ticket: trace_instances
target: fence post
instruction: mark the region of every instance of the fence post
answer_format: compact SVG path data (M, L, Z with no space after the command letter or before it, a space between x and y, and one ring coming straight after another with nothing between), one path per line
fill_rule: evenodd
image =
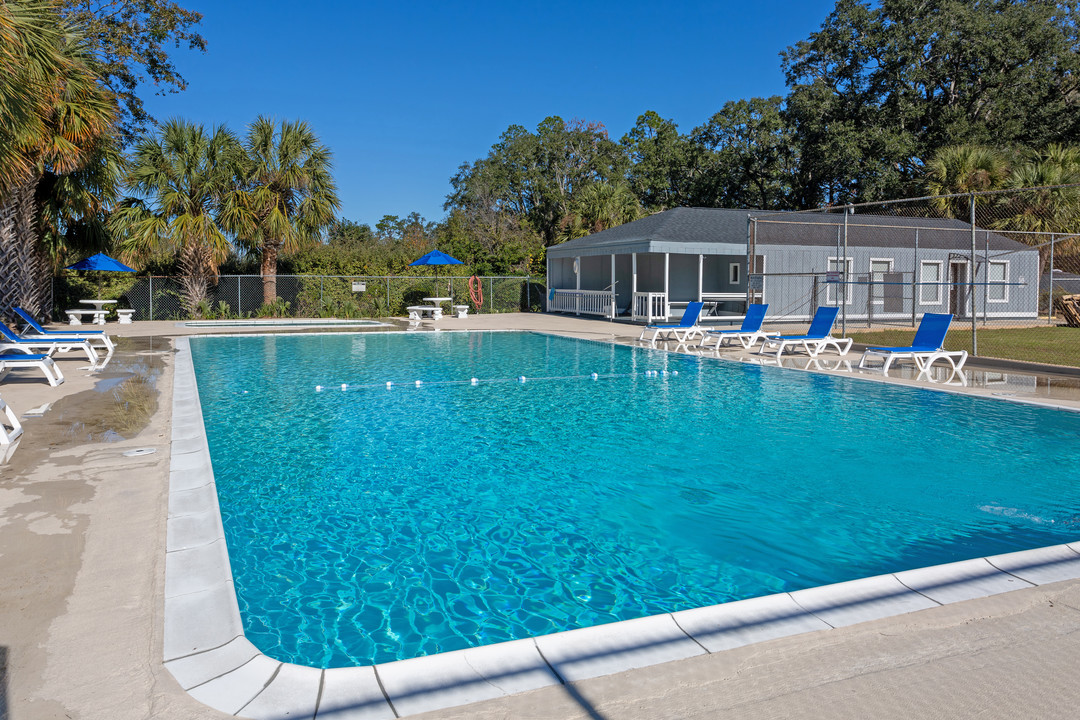
M150 297L149 304L149 320L153 321L153 299L152 278L152 274L149 278L149 293Z
M915 229L913 268L912 277L912 312L911 323L912 327L916 327L916 320L918 300L918 296L921 291L921 278L917 275L921 272L918 253L919 247L919 228Z
M873 273L869 273L868 278L867 307L867 327L868 329L872 327L873 317L872 319L874 291L875 285L873 278Z
M983 322L984 328L987 324L989 295L988 297L989 279L989 232L986 230L984 238L984 272L983 315ZM1005 279L1008 280L1007 276Z
M1050 246L1049 269L1048 307L1048 324L1052 324L1054 313L1053 297L1054 275L1054 249L1056 236L1052 232Z
M493 282L493 277L489 277L489 297L491 298L491 302L490 307L494 306ZM580 274L579 277L580 279Z
M845 206L844 211L843 240L843 256L841 260L842 275L843 281L843 294L841 307L842 327L842 335L846 337L846 310L848 295L848 259L847 255L848 249L848 218L851 208Z
M970 302L972 345L972 355L977 356L977 316L975 286L976 250L975 213L975 195L973 191L969 196L970 234L970 243L969 288Z

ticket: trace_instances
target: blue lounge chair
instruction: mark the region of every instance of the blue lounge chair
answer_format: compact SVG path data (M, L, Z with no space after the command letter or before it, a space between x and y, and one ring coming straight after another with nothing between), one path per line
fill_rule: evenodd
M64 382L65 378L60 370L51 357L44 354L33 354L12 353L8 354L0 354L0 379L10 370L18 368L38 368L43 372L50 385L54 387Z
M716 338L716 349L730 340L738 340L744 348L750 349L757 341L780 334L776 332L765 332L761 329L769 304L750 304L747 309L741 328L733 329L709 330L705 332L699 345L702 348L707 348L710 338Z
M82 338L64 335L51 336L47 339L43 338L22 338L17 335L6 325L0 322L0 353L12 350L25 353L33 353L37 350L42 350L51 357L55 352L64 352L77 349L83 350L92 364L96 368L98 364L98 356L96 350L87 338Z
M7 446L14 442L23 432L22 426L13 410L0 397L0 411L4 415L0 417L0 446ZM5 426L3 419L5 415L7 419L7 423L11 428L10 432Z
M22 319L26 326L19 337L26 338L46 338L57 336L85 338L93 343L100 343L105 349L108 354L112 353L115 347L109 336L103 330L84 330L62 331L48 330L41 326L29 313L17 306L14 311Z
M849 351L853 341L849 338L835 339L830 334L840 308L823 306L818 308L805 335L781 336L764 339L758 354L765 354L767 347L776 347L776 358L780 357L786 347L791 346L802 346L810 357L815 357L828 346L832 345L841 357Z
M697 324L704 302L689 302L679 324L647 326L642 330L639 340L645 340L646 333L652 331L653 335L649 342L655 343L663 333L665 339L674 339L681 343L687 342L690 338L702 335L703 331Z
M869 347L864 352L858 367L865 369L870 368L866 361L873 356L883 358L882 372L887 373L894 360L911 359L919 370L921 375L926 374L933 363L939 359L945 359L950 365L954 373L961 370L968 356L967 351L946 351L942 346L953 317L951 314L924 313L911 345L906 347Z

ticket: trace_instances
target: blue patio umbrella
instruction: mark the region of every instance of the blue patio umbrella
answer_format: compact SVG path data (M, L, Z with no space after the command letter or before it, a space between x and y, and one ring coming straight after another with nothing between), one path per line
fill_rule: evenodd
M136 272L136 270L102 253L98 253L65 268L71 270L88 270L118 272ZM100 299L100 277L99 275L98 290L98 295Z
M464 263L436 249L409 264L411 266L420 266L427 265L432 266L462 264ZM436 269L436 280L435 284L437 289L438 281L438 272Z
M98 253L65 268L71 270L93 270L106 271L135 272L135 269L128 266L102 253Z

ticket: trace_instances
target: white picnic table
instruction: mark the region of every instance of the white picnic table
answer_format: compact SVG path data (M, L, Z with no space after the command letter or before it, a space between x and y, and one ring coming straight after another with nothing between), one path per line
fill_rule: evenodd
M104 306L117 303L117 300L87 299L83 299L78 302L94 306L93 324L105 325L105 316L109 310ZM76 316L71 316L71 324L81 324L74 321Z
M82 325L82 317L90 316L93 324L105 325L105 317L108 311L105 306L111 303L116 303L116 300L97 300L83 299L78 302L85 304L93 305L93 309L70 309L65 311L68 316L70 325Z
M409 320L418 321L430 314L433 320L438 320L442 318L442 311L440 306L436 305L429 306L408 306Z

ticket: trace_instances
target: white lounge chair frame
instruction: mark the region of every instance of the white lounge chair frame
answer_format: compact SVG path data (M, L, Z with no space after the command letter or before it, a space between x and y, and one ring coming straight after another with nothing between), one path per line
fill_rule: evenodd
M699 347L704 349L708 348L709 338L714 337L718 338L714 348L719 349L722 345L727 345L729 340L737 340L743 348L750 349L759 341L780 335L779 331L765 331L759 330L755 331L743 332L738 330L724 331L709 330L704 334L700 343Z
M766 347L777 346L775 355L778 359L787 347L801 346L810 357L816 357L826 348L831 345L841 357L846 355L854 341L849 338L835 338L830 335L823 338L786 338L782 336L764 339L758 353L766 354Z
M0 445L10 445L23 434L23 428L12 408L6 404L2 398L0 398L0 412L2 410L12 428L9 432L1 421L0 424Z
M680 344L685 344L696 337L703 336L704 330L699 326L693 326L684 328L669 328L658 330L654 333L651 342L674 340Z
M25 328L18 336L23 339L35 339L48 340L56 338L70 338L85 339L93 345L100 342L100 347L105 350L107 355L111 355L115 351L115 346L108 334L101 330L87 331L72 330L54 331L46 329L34 320L35 326L29 323L30 315L20 315ZM17 315L20 309L16 309Z
M50 357L57 352L65 352L80 349L84 352L93 366L97 367L99 358L95 349L87 339L81 338L64 338L50 339L36 338L21 338L16 342L0 340L0 354L9 351L28 352L32 353L36 350L42 351Z
M0 379L10 370L18 368L37 368L41 370L51 386L55 387L63 383L65 379L59 367L52 358L46 355L23 355L9 354L0 356Z
M644 327L638 341L647 341L654 345L659 340L665 341L673 339L681 344L685 344L695 337L703 336L705 329L699 325L700 315L703 306L703 302L693 302L688 304L687 313L693 312L696 308L692 325L673 324L669 325L648 326ZM646 338L646 334L651 330L653 334L651 338Z
M760 340L780 335L778 331L762 331L761 326L768 309L769 304L749 304L742 327L730 329L715 329L705 331L699 344L700 348L707 349L710 337L716 337L717 341L715 347L716 351L733 339L738 341L744 349L749 349ZM747 325L756 323L757 327L753 330L745 329Z
M866 361L872 357L881 357L884 363L879 369L886 374L894 361L908 359L912 360L921 375L926 374L936 360L945 360L950 365L953 372L959 372L963 367L969 354L965 350L951 351L940 349L933 351L891 352L868 349L863 354L858 366L861 369L874 369Z
M886 374L894 361L910 359L917 367L920 377L926 375L935 361L942 359L950 364L953 374L960 373L969 354L964 350L948 351L943 348L944 340L953 317L951 314L928 313L924 315L911 346L901 347L870 347L865 350L858 365L859 369L872 369L867 362L870 358L878 357L882 358L882 365L879 369Z

